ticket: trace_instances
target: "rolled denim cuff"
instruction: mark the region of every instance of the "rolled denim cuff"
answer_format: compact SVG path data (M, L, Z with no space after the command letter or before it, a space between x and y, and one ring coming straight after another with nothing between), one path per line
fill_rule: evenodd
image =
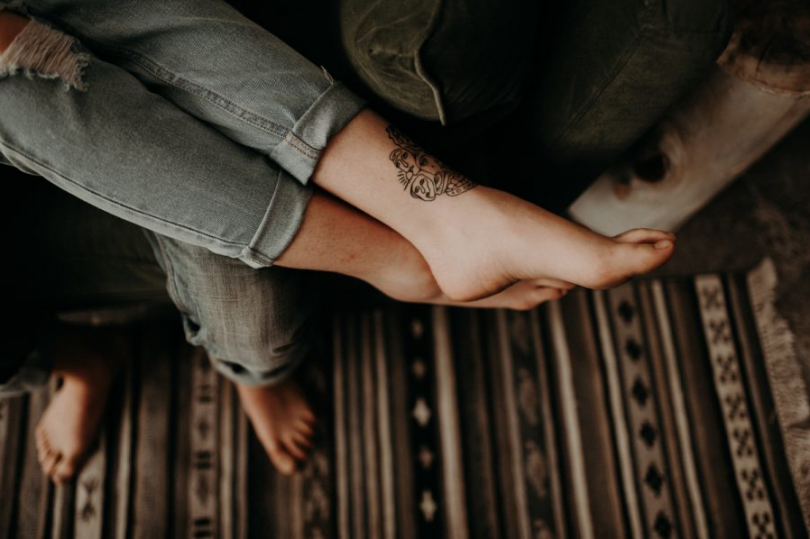
M249 266L255 268L269 267L275 261L288 246L298 232L304 218L304 214L313 194L312 187L302 185L289 176L285 170L281 169L278 173L276 187L267 209L256 233L239 258Z
M299 119L285 137L271 152L270 157L300 182L307 184L330 137L337 133L359 113L365 105L364 101L339 82L333 82L315 101Z
M275 386L282 383L291 377L306 357L309 351L309 345L294 349L282 365L266 370L260 370L237 363L224 360L211 359L215 369L233 382L241 385L255 387Z
M311 331L307 330L307 336L285 346L283 352L277 351L271 354L269 350L259 350L251 357L251 361L233 361L220 359L207 348L212 362L216 370L235 383L247 386L271 386L280 384L289 379L308 356L312 347ZM267 358L268 355L272 355L272 359L263 361L268 365L262 367L260 358Z
M52 345L56 338L57 327L55 323L46 323L39 330L34 349L30 351L16 372L6 381L0 385L0 397L4 398L18 396L30 392L46 385L49 381L52 369Z

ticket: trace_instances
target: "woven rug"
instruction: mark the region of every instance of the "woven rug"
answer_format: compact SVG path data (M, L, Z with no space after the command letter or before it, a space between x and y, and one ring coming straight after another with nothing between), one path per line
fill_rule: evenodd
M702 275L691 280L642 280L607 292L576 291L563 300L526 313L402 306L335 312L324 327L320 354L306 367L305 384L320 417L317 448L306 466L291 479L275 474L238 407L233 389L211 369L203 353L186 345L174 325L156 324L132 329L136 361L118 383L101 443L74 484L56 489L43 478L36 461L32 430L53 389L23 398L0 402L0 537L157 538L161 537L386 538L548 538L807 537L810 461L807 391L786 331L769 303L775 279L767 264L748 275Z

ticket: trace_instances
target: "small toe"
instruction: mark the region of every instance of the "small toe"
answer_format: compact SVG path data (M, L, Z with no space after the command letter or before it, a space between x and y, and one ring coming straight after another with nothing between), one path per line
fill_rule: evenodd
M50 444L46 432L43 428L38 427L35 432L35 439L37 447L41 447L44 449L50 449Z
M567 292L557 288L544 287L536 291L533 297L533 301L535 302L535 306L550 301L556 300L562 298Z
M311 436L314 434L314 430L311 424L303 420L300 420L295 423L295 429L299 432L303 433L307 436Z
M317 419L314 413L310 409L306 408L301 411L300 416L302 420L311 425L315 425L317 423Z
M42 447L38 445L37 448L37 459L41 466L44 465L44 461L45 461L50 452L47 448Z
M307 455L305 451L294 441L291 439L287 439L289 440L285 440L284 445L290 455L297 460L302 461L306 459Z
M290 439L298 445L307 449L311 449L314 445L314 444L310 436L304 435L306 434L299 432L290 434Z
M295 460L283 449L279 445L274 445L266 449L272 462L279 472L285 475L292 475L294 472L296 467Z
M672 240L676 237L673 233L661 230L645 229L642 228L629 230L614 237L615 240L624 243L654 243L663 240Z
M534 279L534 283L539 287L550 288L554 288L562 290L569 290L574 289L575 285L569 282L557 279L549 278Z
M53 476L54 481L58 484L62 484L72 479L76 471L76 462L71 459L62 459L54 471Z
M42 463L42 468L45 474L53 478L56 469L62 457L61 453L55 452L49 452L48 454Z

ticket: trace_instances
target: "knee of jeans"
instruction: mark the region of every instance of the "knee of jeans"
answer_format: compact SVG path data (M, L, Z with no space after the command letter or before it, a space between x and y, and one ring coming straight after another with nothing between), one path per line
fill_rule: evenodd
M348 0L347 4L364 4L355 18L350 13L341 23L342 39L346 54L360 77L377 95L389 104L420 119L452 123L481 115L491 116L494 111L503 111L503 115L515 108L524 92L533 52L533 45L537 28L537 15L532 2L513 0L509 2L480 2L479 9L471 10L462 3L440 1L388 3Z
M35 19L28 17L23 6L18 3L10 6L0 6L0 77L22 74L30 78L57 79L62 81L67 89L73 88L82 91L87 90L83 79L83 71L90 61L90 55L78 50L78 43L76 39Z

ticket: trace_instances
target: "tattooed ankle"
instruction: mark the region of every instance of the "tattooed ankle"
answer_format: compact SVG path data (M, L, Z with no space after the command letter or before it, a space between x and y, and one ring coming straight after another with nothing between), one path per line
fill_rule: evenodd
M403 184L405 190L409 190L412 197L427 201L433 201L439 195L456 196L477 187L476 183L451 169L434 157L428 154L394 126L388 126L386 130L389 137L396 146L389 157L397 169L399 181Z

